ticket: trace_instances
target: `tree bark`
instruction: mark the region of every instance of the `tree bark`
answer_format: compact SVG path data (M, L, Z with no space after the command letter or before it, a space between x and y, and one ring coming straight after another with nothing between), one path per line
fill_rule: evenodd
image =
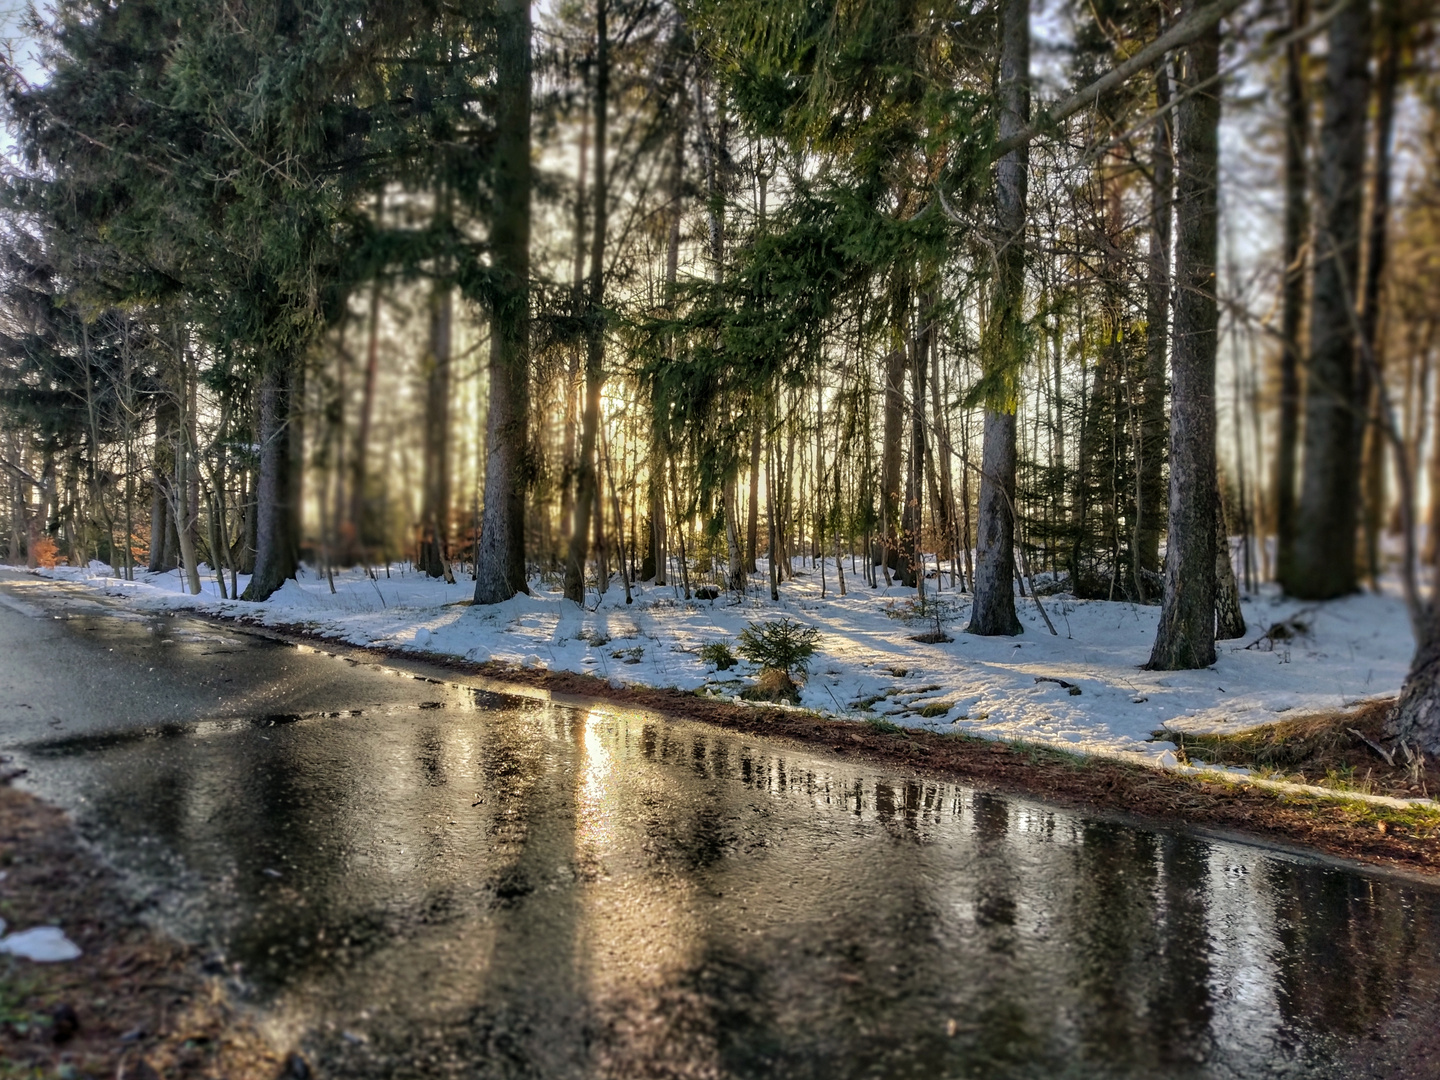
M1140 602L1146 602L1144 575L1160 571L1159 540L1165 518L1165 486L1162 474L1165 443L1165 403L1169 326L1171 217L1173 201L1173 153L1171 128L1168 117L1155 124L1152 152L1151 214L1148 255L1146 364L1143 387L1138 454L1139 476L1137 491L1136 558L1139 569L1135 583ZM1169 76L1165 60L1156 67L1156 107L1165 108L1170 101Z
M722 495L724 507L727 554L727 573L726 586L730 591L743 594L746 586L746 574L739 530L738 483L736 476L732 475L724 482Z
M903 391L905 360L904 348L896 348L886 356L883 374L883 438L881 466L880 518L881 546L875 557L875 565L885 564L888 583L889 570L898 567L898 552L897 535L900 515L902 447L903 441Z
M1241 607L1238 583L1230 555L1230 540L1221 497L1217 486L1214 497L1215 535L1215 552L1216 640L1229 640L1245 636L1246 626Z
M1215 661L1216 422L1215 379L1218 321L1216 294L1219 87L1216 83L1220 41L1219 24L1188 46L1183 56L1178 90L1182 97L1177 117L1176 241L1168 527L1163 606L1148 669L1171 670L1207 667Z
M476 569L475 603L492 605L529 590L526 582L524 513L526 493L530 363L529 260L531 180L531 21L528 0L500 0L498 7L497 101L494 200L491 234L492 270L497 280L492 316L485 500Z
M1306 374L1303 474L1292 560L1285 583L1291 595L1306 599L1329 599L1356 589L1356 536L1359 477L1358 434L1368 401L1359 398L1358 345L1354 330L1370 82L1367 65L1370 42L1369 0L1354 0L1330 22L1324 118L1321 133L1310 338L1310 361Z
M1396 0L1381 0L1383 51L1377 72L1377 93L1374 182L1367 229L1366 266L1360 316L1362 348L1368 350L1378 370L1383 370L1384 336L1380 333L1381 293L1387 262L1393 132L1398 81L1400 30ZM1383 433L1379 387L1374 385L1369 364L1361 361L1356 397L1366 405L1356 419L1362 426L1356 437L1363 448L1365 561L1372 588L1379 590L1380 560L1379 546L1386 501L1386 441Z
M922 601L924 592L924 568L922 554L924 470L927 442L925 432L924 410L929 338L928 328L916 334L911 343L911 444L903 520L900 565L900 574L903 585L914 587ZM928 304L925 317L929 317Z
M365 536L365 518L368 444L371 430L378 366L378 323L380 304L380 286L378 280L372 288L369 311L366 369L356 436L353 452L350 503L347 520L338 526L343 548L342 558L348 563L361 555Z
M433 286L429 304L429 341L425 359L426 379L425 429L422 434L424 455L423 501L421 520L421 539L417 556L417 567L431 577L449 577L448 552L451 488L449 444L452 334L452 306L449 286L438 281Z
M1284 171L1283 268L1280 396L1275 465L1275 513L1277 544L1276 578L1284 588L1290 579L1295 535L1295 496L1301 392L1300 376L1301 332L1305 301L1306 265L1305 252L1310 223L1307 177L1307 156L1310 126L1310 106L1304 71L1308 47L1307 38L1296 38L1287 48L1285 72L1286 90L1286 142ZM1290 31L1295 34L1309 18L1309 0L1290 0Z
M762 411L756 399L752 399L752 435L749 462L749 499L747 509L747 523L745 557L745 569L747 573L758 573L757 555L758 545L759 479L762 443Z
M598 0L596 14L597 56L595 68L594 131L593 235L585 323L586 348L585 393L579 454L576 466L575 521L569 540L563 595L578 604L583 603L585 570L592 513L599 515L596 457L601 398L605 378L604 363L605 334L604 299L604 253L607 224L608 187L606 169L608 112L609 50L607 20L607 0ZM596 516L594 527L599 532L601 517ZM602 573L600 591L604 592L604 577Z
M577 405L583 349L571 349L562 375L564 416L562 432L562 460L560 525L563 535L568 538L573 533L576 474L576 445L580 411ZM584 311L586 274L587 166L590 137L589 125L582 124L580 128L574 216L574 244L572 298L573 310L578 314Z
M290 420L292 380L288 359L275 358L266 366L260 390L260 454L259 477L256 493L256 553L252 577L240 599L255 602L265 601L296 573L299 553L294 546L292 525Z
M1440 602L1433 589L1420 624L1416 651L1398 701L1386 721L1385 735L1420 749L1431 756L1440 755Z
M173 400L168 394L160 393L156 409L153 458L149 561L147 569L151 572L163 572L174 568L173 560L169 559L170 538L174 529L168 493L171 484L174 465L173 446L176 420Z
M973 578L974 599L968 633L991 636L1019 634L1023 629L1016 614L1013 582L1015 577L1014 553L1018 374L1024 362L1024 318L1025 239L1028 183L1028 144L1020 144L999 159L996 168L998 255L982 358L987 384L977 530L977 555ZM1002 142L1024 130L1030 112L1029 0L1006 0L1002 13L1002 45L999 74L1000 136Z

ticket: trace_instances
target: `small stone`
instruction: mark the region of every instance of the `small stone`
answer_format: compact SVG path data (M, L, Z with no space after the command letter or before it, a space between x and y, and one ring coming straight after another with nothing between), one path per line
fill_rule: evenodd
M281 1075L281 1080L310 1080L313 1074L306 1060L298 1053L292 1052L286 1059Z

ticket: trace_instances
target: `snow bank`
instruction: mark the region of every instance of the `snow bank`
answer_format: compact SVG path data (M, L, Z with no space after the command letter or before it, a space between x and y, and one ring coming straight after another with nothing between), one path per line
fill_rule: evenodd
M1042 743L1078 752L1135 755L1160 765L1170 745L1148 741L1161 724L1187 730L1232 731L1276 721L1288 714L1338 708L1399 691L1414 646L1398 589L1305 605L1267 592L1245 601L1248 637L1218 644L1218 662L1211 669L1189 672L1144 672L1160 609L1057 595L1042 600L1059 634L1051 637L1030 598L1017 601L1025 633L1017 638L981 638L964 634L969 598L926 585L949 643L924 644L911 639L936 629L935 617L916 615L913 589L870 589L846 567L849 595L837 595L833 560L827 568L827 594L822 599L818 572L807 571L781 587L781 602L770 602L764 564L747 597L685 602L675 586L639 586L629 607L617 583L584 611L563 599L556 587L533 581L533 594L487 608L468 605L473 586L464 578L452 586L395 565L372 579L358 568L336 575L334 595L323 577L308 569L262 605L220 600L212 575L199 596L186 595L180 574L142 574L137 582L118 581L106 567L48 569L36 573L124 596L128 606L144 610L195 608L275 626L297 626L343 642L589 673L610 681L737 695L748 679L737 671L717 672L697 655L707 641L731 641L748 622L788 615L821 630L820 646L801 697L804 707L846 718L882 718L900 725ZM1245 648L1273 624L1295 617L1308 631L1271 649Z

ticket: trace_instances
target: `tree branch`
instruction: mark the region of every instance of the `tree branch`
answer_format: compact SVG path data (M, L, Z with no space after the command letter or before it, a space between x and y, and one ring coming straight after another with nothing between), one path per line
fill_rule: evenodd
M997 144L991 152L992 159L997 159L1051 130L1063 120L1098 100L1102 95L1122 84L1135 74L1151 67L1167 53L1190 43L1215 26L1220 20L1240 6L1242 0L1214 0L1212 4L1189 13L1161 36L1101 77L1042 114L1023 130Z

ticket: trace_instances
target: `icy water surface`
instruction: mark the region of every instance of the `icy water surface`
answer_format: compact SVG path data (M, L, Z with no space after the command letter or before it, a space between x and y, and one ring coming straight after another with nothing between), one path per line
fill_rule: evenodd
M453 689L434 702L372 714L228 721L50 744L45 774L82 791L81 827L161 897L166 917L191 935L215 942L242 987L337 1075L942 1077L1289 1076L1382 1074L1414 1024L1435 1020L1437 894L1229 845L1100 822L959 786L890 776L697 726L530 704Z
M848 762L827 754L646 716L568 708L357 670L354 699L324 712L72 727L16 745L39 793L73 808L82 829L154 902L161 921L212 949L211 966L257 1007L278 1039L297 1041L322 1077L817 1077L1422 1077L1440 1074L1440 891L1236 845L1137 827ZM88 614L95 680L129 634L176 640L161 653L178 688L224 646L228 700L285 700L241 694L251 671L290 665L298 687L336 666L334 694L346 687L343 662L208 628L224 640L181 640L201 630L180 621L117 630ZM66 637L57 622L52 651L63 662Z

